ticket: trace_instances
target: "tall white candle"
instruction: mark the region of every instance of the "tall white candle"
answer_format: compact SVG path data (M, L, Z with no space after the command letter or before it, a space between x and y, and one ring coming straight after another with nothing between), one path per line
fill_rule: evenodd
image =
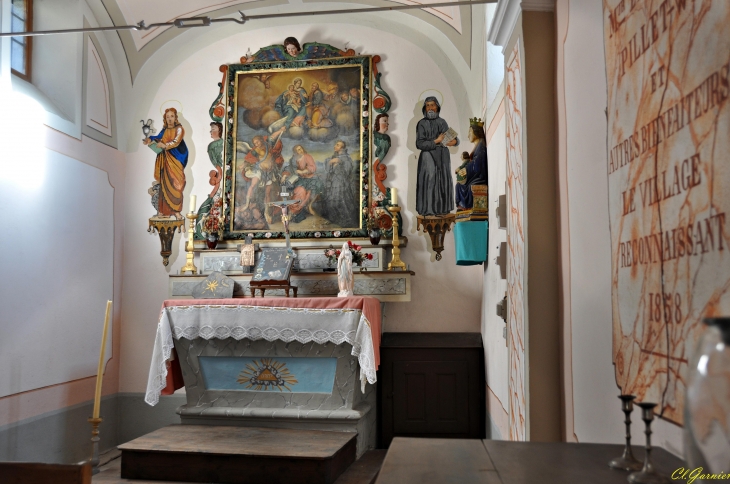
M99 418L100 414L100 404L102 385L103 372L105 352L107 334L109 325L110 313L112 305L112 301L110 299L107 304L104 324L102 338L99 361L98 365L96 385L92 418Z
M397 188L393 187L392 189L391 187L391 205L397 206L398 205L397 192Z
M196 204L196 195L191 195L190 198L190 213L195 212Z

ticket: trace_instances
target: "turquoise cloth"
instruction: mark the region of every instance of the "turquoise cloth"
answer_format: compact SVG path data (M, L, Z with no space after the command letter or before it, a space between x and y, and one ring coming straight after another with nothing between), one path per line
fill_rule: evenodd
M456 264L463 266L481 264L487 260L488 251L487 247L488 239L488 221L476 221L456 222L453 229L456 248L455 252L456 256Z

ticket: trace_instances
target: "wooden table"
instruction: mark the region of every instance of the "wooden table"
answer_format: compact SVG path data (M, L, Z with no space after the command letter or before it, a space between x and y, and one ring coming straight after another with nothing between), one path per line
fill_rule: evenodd
M470 439L424 439L396 437L391 444L378 477L376 484L471 483L494 484L568 484L572 483L611 484L627 484L628 472L612 470L607 464L611 459L621 455L624 446L612 444L554 443L520 442ZM678 468L684 465L683 461L663 449L654 447L652 454L652 461L659 472L668 477ZM639 459L644 459L643 447L633 446L634 455Z
M265 292L267 289L272 290L276 290L278 289L285 290L287 299L289 296L289 289L293 290L294 297L297 298L298 287L289 285L250 285L252 297L256 297L256 292L258 289L261 293L261 297L265 297Z

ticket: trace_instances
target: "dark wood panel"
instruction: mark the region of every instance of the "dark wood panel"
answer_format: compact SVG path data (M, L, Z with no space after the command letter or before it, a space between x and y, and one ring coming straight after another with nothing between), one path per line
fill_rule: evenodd
M530 484L538 482L544 484L584 483L599 484L625 484L629 473L609 468L608 463L611 459L620 456L623 450L623 445L604 444L516 442L484 440L485 447L500 477L505 484ZM652 461L659 472L669 477L674 470L684 465L683 461L665 450L655 447L652 452ZM643 460L644 454L643 447L633 446L633 452L636 457Z
M394 363L394 380L393 384L394 406L394 434L467 434L469 429L468 372L467 361L450 361L408 362L399 361Z
M122 452L121 477L127 479L142 479L193 482L248 483L280 483L295 484L324 483L331 484L356 458L356 433L347 432L193 425L171 425L119 446Z
M387 448L394 436L425 437L482 438L486 437L486 404L483 350L480 335L475 340L472 333L430 333L425 336L419 335L413 340L419 344L428 339L433 345L444 334L453 342L467 337L479 342L479 346L467 348L457 347L421 347L381 346L381 363L378 375L378 440L380 448ZM403 338L412 333L385 333ZM425 422L423 416L425 410Z
M36 463L16 462L0 462L0 481L4 484L91 484L92 472L90 465L68 465Z
M502 484L480 439L444 439L432 438L428 439L396 437L391 444L375 484L422 484L427 483L452 484Z
M480 333L397 333L385 332L381 338L381 348L482 348L482 338Z
M291 456L288 452L288 446L296 446L296 442L292 441L286 446L280 447L280 456L253 455L248 453L235 452L236 448L230 448L231 453L189 452L178 452L122 450L121 477L125 479L137 479L194 482L212 482L230 484L331 484L355 461L356 451L356 440L354 437L328 459L317 459Z
M208 454L231 454L255 456L270 456L277 457L284 454L291 457L314 459L323 459L330 458L348 442L355 439L356 433L348 432L330 432L326 431L224 426L189 425L172 425L160 429L119 446L119 450L141 451L182 452Z
M366 452L363 456L351 465L337 480L334 484L372 484L375 480L382 466L386 454L386 450L371 450Z

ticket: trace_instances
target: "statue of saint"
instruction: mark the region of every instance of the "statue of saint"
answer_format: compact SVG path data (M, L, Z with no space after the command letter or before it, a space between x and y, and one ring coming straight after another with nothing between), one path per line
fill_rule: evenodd
M184 218L181 214L183 207L183 193L186 183L184 170L188 160L188 150L184 140L185 131L178 119L177 109L169 108L164 111L163 121L164 129L157 135L148 137L142 142L157 153L154 171L155 184L159 184L157 208L157 217L173 217L179 220Z
M442 142L449 127L446 121L439 116L441 107L436 97L430 96L425 99L422 110L424 117L417 123L417 132L416 147L421 151L418 161L417 171L416 210L419 215L426 216L446 215L454 209L453 180L452 182L450 155L448 147L458 145L458 138L453 139L444 145Z
M487 155L485 134L482 121L476 118L470 120L470 126L468 134L469 141L475 144L474 148L470 154L465 157L465 162L456 172L457 180L455 200L457 207L457 211L471 209L473 206L473 194L471 190L471 185L487 185L488 179Z

